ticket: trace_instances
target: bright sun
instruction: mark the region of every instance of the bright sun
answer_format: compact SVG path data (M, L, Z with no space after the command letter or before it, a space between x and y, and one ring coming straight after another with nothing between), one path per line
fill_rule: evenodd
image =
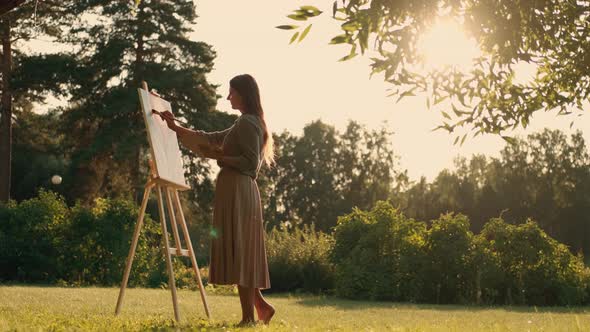
M472 59L481 55L481 53L475 41L467 37L460 25L453 21L449 20L440 20L432 26L431 30L426 32L419 40L418 45L418 50L424 57L424 62L425 68L429 70L440 69L446 66L453 66L461 70L466 70L472 67Z

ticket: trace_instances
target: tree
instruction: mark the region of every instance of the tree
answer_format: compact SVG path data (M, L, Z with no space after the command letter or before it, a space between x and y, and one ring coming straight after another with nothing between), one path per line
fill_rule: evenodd
M52 111L45 114L36 114L28 107L19 113L18 121L15 126L13 146L14 156L12 160L13 167L11 199L18 201L34 198L42 187L53 191L62 192L62 187L54 185L50 182L51 177L56 174L62 174L63 170L67 168L68 159L61 147L63 136L58 134L58 129L60 125L60 114L56 111Z
M401 203L402 210L409 216L421 220L431 220L446 212L457 212L467 215L472 222L471 231L480 232L487 221L498 216L511 223L518 223L530 218L537 220L540 226L550 235L569 246L573 252L581 251L587 254L590 250L589 236L590 224L588 217L590 206L590 158L582 135L579 131L568 138L562 131L546 130L528 135L526 138L516 138L512 144L507 144L501 152L500 158L489 158L479 155L474 156L468 161L464 158L458 158L455 162L455 170L442 170L432 183L426 183L425 179L415 183L397 198Z
M291 198L296 187L296 179L291 176L293 171L294 147L299 138L294 136L285 130L281 134L273 134L274 144L276 158L274 167L260 169L258 180L258 184L260 188L261 200L264 205L264 221L272 226L278 226L280 222L290 221L294 221L295 214L293 204Z
M47 1L30 1L3 15L0 19L2 47L1 66L2 87L0 129L0 202L6 202L10 198L11 178L13 122L18 120L19 113L33 102L42 102L50 91L59 96L63 91L61 84L68 82L61 70L64 65L71 64L68 57L62 54L54 54L49 56L25 54L20 49L23 43L41 36L54 37L61 35L64 22L69 20L70 16L66 11L67 7L60 1L49 0ZM29 81L28 85L21 84L25 76ZM51 68L54 70L37 70L40 68Z
M394 152L390 143L393 133L385 128L370 131L354 121L350 121L345 131L340 135L341 149L338 161L341 170L337 180L339 188L343 191L343 199L340 211L349 212L351 207L357 207L361 209L371 209L378 200L389 200L394 195L404 190L409 180L406 170L399 170L399 157Z
M2 112L0 131L2 134L2 139L0 145L0 154L3 158L2 164L0 168L0 178L2 182L0 186L0 201L7 202L10 197L11 163L12 145L12 97L10 91L10 78L12 70L11 30L10 21L5 18L2 22L2 94L1 102Z
M526 127L533 113L540 110L559 109L559 114L569 114L572 108L582 109L590 94L590 56L586 50L590 49L590 5L587 1L571 0L524 1L460 0L421 1L344 0L340 3L335 0L332 7L333 18L341 24L342 33L331 40L331 44L347 44L351 46L350 53L341 60L346 60L369 51L376 54L372 59L372 73L384 73L384 79L395 86L393 95L410 96L418 92L428 93L434 105L446 99L450 100L451 110L442 113L447 119L439 128L453 133L456 128L465 127L475 131L474 136L484 133L501 134L511 128ZM440 14L461 22L466 33L477 41L483 55L473 61L473 68L467 73L452 67L448 67L426 72L418 68L422 60L417 48L419 37L431 27ZM518 83L514 80L515 64L527 62L536 66L536 75L530 82ZM322 11L312 6L303 6L288 17L300 23L321 15ZM299 29L299 25L282 25L277 28L290 30ZM302 39L308 34L310 25L303 31L294 32Z
M275 136L278 157L276 166L261 174L261 187L264 186L263 193L268 194L263 200L266 206L265 220L275 225L285 221L308 224L315 224L317 228L325 232L330 231L339 216L348 213L355 207L371 209L378 200L390 200L394 193L401 191L407 183L407 172L399 169L398 160L390 144L391 132L384 130L368 130L358 123L351 121L344 132L340 133L333 127L318 120L306 125L302 137L294 137L286 132Z
M82 83L71 92L71 107L64 111L64 131L67 135L67 147L72 159L70 173L77 178L77 186L70 191L73 197L87 202L98 196L113 196L123 193L129 193L137 198L147 175L146 135L137 95L137 89L143 80L147 81L151 89L155 89L171 103L175 114L198 128L208 130L228 126L233 118L214 112L217 97L214 86L208 83L205 75L211 71L215 54L208 44L190 40L188 35L192 30L190 25L196 23L195 7L193 1L170 1L148 0L140 1L137 8L134 2L93 0L76 2L72 10L78 15L64 41L80 47L76 55L79 65L77 75ZM197 188L209 171L208 164L200 162L185 151L191 185Z
M281 173L285 176L278 191L287 193L288 206L293 213L291 221L295 222L299 221L308 224L315 224L318 229L326 231L335 224L338 213L338 204L342 197L336 182L339 171L338 155L340 150L340 144L335 128L317 120L305 126L303 136L297 139L292 146L286 145L280 151L287 156L278 160L289 162L285 164L277 164L277 168L281 168ZM284 151L287 147L292 147L292 151Z
M538 221L540 226L546 230L548 234L569 245L575 250L582 250L586 253L590 252L590 245L587 240L590 221L587 216L590 208L590 198L586 190L589 186L590 158L581 132L573 133L569 140L565 134L557 130L546 130L529 135L526 140L519 140L517 145L508 145L501 151L505 174L501 176L504 196L509 196L512 192L517 194L506 206L509 210L506 217L512 220L530 217Z

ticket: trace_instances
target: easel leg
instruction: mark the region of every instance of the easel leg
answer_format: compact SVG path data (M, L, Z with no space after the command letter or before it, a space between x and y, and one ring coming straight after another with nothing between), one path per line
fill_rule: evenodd
M159 211L162 230L162 234L164 242L164 247L165 255L169 277L169 287L171 291L172 295L173 307L176 321L179 322L180 320L175 282L169 244L168 238L168 234L166 224L166 220L164 212L164 208L162 195L162 186L157 185L157 191ZM167 190L164 186L163 190Z
M169 213L170 222L172 231L176 246L176 250L177 250L176 254L180 256L181 254L181 250L182 248L178 231L177 223L175 215L171 198L170 191L171 189L167 188L164 188L167 206Z
M149 195L151 191L152 185L147 185L144 191L141 208L139 214L137 221L131 245L127 259L126 266L123 279L121 286L119 295L116 307L115 315L119 314L122 304L126 287L127 285L130 272L138 240L142 226Z
M180 223L184 236L186 240L192 267L195 274L197 283L199 288L201 297L207 317L211 320L211 317L205 293L200 274L195 255L190 238L184 215L182 209L180 202L179 196L177 190L173 189L174 195L174 204L180 216Z

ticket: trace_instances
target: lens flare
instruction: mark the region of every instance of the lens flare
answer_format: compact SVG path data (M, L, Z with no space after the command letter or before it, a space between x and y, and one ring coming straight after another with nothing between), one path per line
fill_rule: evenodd
M216 229L212 227L209 232L210 237L214 238L214 239L218 238L218 233Z
M424 59L424 66L429 70L441 69L447 66L453 66L460 70L467 70L472 67L472 60L481 55L480 51L475 40L466 36L461 26L456 22L452 20L439 20L419 39L418 46L418 50Z

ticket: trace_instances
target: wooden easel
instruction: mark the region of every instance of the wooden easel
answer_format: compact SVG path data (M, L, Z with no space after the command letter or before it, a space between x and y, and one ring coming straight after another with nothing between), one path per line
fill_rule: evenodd
M157 176L153 160L150 159L150 178L146 183L141 207L134 233L130 249L126 262L126 266L115 311L115 315L119 314L122 304L140 232L145 214L147 204L152 188L156 188L161 227L164 247L164 251L169 279L168 283L172 294L172 298L175 320L180 321L175 281L172 263L172 255L183 256L187 256L190 258L192 267L195 274L201 297L207 317L211 318L202 281L182 209L178 193L178 190L186 189L168 181L162 179ZM162 195L162 191L164 191L168 211L175 244L175 248L170 247L164 208L164 201ZM187 247L187 249L183 249L178 231L177 223L180 224ZM142 88L148 91L147 83L142 82ZM179 218L177 221L175 211L178 213Z

